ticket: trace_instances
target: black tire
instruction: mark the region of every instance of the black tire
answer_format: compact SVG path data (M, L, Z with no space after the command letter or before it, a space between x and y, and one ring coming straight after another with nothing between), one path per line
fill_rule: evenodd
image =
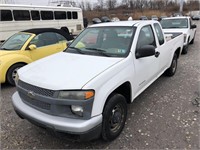
M191 42L190 43L190 44L194 44L194 43L196 32L195 32L194 36Z
M7 72L6 77L7 82L12 85L15 86L15 82L14 79L16 76L16 71L20 68L24 66L24 64L18 63L20 64L15 64L10 67Z
M123 95L115 93L108 99L108 101L105 106L103 113L102 133L102 136L103 140L107 141L111 141L115 139L115 138L119 136L124 127L127 115L127 103L125 98Z
M183 49L182 52L182 54L187 54L188 53L188 49L189 45L188 43Z
M177 59L177 54L175 53L172 60L170 67L165 71L165 74L170 77L174 75L176 73L177 67L178 57Z

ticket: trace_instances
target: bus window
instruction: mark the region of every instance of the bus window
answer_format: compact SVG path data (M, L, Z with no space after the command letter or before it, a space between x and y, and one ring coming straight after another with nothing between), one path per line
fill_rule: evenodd
M28 10L13 10L14 19L17 21L31 20L30 19L30 14Z
M42 20L53 20L53 12L51 11L41 11L41 16Z
M72 19L72 12L67 11L69 12L67 12L67 17L68 19Z
M78 19L78 13L76 12L72 12L72 15L73 19Z
M0 21L12 21L13 20L11 10L0 10Z
M55 18L56 19L66 19L66 12L64 11L56 11L54 12Z
M40 15L39 11L31 11L32 20L40 20Z

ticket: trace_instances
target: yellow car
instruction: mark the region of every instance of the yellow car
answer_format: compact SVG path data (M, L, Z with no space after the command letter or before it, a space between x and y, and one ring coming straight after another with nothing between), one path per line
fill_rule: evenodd
M6 81L12 85L15 85L14 78L15 80L17 70L27 64L44 57L64 50L67 46L67 41L72 40L68 34L62 30L56 29L52 29L48 28L50 29L32 29L17 33L12 36L0 46L0 83L2 83L6 82Z

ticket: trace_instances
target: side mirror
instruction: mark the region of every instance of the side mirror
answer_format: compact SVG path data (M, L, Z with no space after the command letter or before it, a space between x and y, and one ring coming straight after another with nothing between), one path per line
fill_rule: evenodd
M31 44L29 47L30 50L34 50L38 48L37 47L35 44Z
M197 27L194 23L192 26L191 24L191 29L197 28Z
M136 59L142 58L143 57L147 57L155 55L155 47L151 45L147 45L143 46L136 51Z

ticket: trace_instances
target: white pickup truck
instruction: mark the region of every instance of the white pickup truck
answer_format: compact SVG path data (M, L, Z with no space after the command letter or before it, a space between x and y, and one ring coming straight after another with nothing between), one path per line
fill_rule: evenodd
M196 31L197 26L194 24L192 24L192 21L190 17L184 16L180 16L182 17L175 17L165 18L160 21L162 22L160 22L163 29L164 33L172 33L173 35L180 32L184 34L184 47L182 53L187 55L188 49L189 44L193 44L194 42Z
M71 44L65 51L53 55L32 63L18 70L16 81L17 91L12 97L12 103L17 114L22 118L24 118L37 125L52 129L56 131L66 132L72 134L79 135L81 140L90 140L101 136L104 140L109 141L115 139L121 132L125 124L127 113L127 105L131 102L161 75L165 72L169 76L173 76L177 68L177 61L182 51L183 43L183 33L166 42L159 22L155 21L123 21L121 22L112 22L93 25L84 30Z

